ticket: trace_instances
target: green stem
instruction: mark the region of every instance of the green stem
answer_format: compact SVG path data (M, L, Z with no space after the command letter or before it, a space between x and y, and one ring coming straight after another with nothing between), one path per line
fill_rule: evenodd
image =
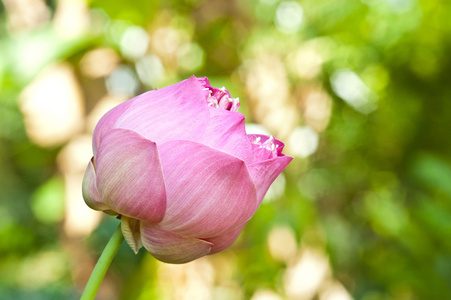
M120 223L118 227L110 239L100 257L90 277L83 293L80 300L90 300L94 299L98 289L113 259L120 247L124 239L121 230L121 226Z

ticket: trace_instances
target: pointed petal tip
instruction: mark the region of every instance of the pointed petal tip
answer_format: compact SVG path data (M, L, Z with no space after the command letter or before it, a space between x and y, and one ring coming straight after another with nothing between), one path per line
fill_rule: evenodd
M210 255L220 252L226 249L232 245L237 239L241 233L246 224L246 223L237 228L229 231L229 232L223 235L204 239L205 240L210 242L214 244L213 245L209 254Z
M123 236L127 243L136 255L139 251L139 250L142 246L140 230L140 221L132 218L129 218L125 216L121 216L121 228Z
M252 164L248 166L250 174L254 182L257 192L257 197L260 204L263 198L270 186L279 175L292 160L294 157L283 155L282 156L278 156L272 159L266 160Z

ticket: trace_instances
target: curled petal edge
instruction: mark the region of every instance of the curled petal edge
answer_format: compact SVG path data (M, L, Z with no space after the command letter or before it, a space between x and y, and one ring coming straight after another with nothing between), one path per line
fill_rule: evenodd
M106 206L105 206L98 191L96 181L96 175L94 163L92 158L89 162L84 175L82 185L82 193L85 203L91 208L95 210L105 211L110 209Z

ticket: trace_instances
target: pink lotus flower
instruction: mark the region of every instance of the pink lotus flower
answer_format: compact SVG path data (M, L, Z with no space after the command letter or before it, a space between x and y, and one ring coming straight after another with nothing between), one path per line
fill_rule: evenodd
M122 231L126 241L136 253L142 245L157 259L170 263L185 263L206 255L219 252L230 246L236 239L249 219L254 215L270 185L293 158L282 154L283 143L271 137L245 134L245 117L238 112L239 100L230 97L228 90L211 87L207 78L193 77L171 86L142 94L114 108L102 117L96 127L93 137L93 157L89 163L83 181L83 196L87 205L93 209L121 215Z

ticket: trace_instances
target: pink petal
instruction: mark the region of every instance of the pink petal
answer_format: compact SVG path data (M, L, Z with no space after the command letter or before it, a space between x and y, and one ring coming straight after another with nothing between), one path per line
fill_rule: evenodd
M200 239L184 236L166 229L163 227L158 225L145 222L141 222L141 238L143 245L146 249L149 252L157 259L164 262L177 264L186 263L206 255L210 252L212 245L211 243Z
M223 251L234 243L242 231L245 225L243 225L235 229L234 229L227 233L223 235L211 238L207 238L203 240L205 240L212 243L213 245L209 254L209 255L217 253Z
M248 166L249 172L255 184L257 192L257 198L260 204L270 186L277 177L290 162L293 158L289 156L282 154L282 156L278 156L269 160L267 160L255 163Z
M237 157L247 163L251 163L253 159L252 147L245 130L245 118L243 114L237 112L233 112L221 109L210 107L210 118L202 143L216 149Z
M139 220L145 220L151 222L159 222L163 219L166 207L166 195L164 181L158 151L156 144L133 131L122 129L113 129L104 135L97 153L96 169L97 177L97 186L101 197L105 205L120 214Z
M201 140L204 135L205 128L209 118L209 112L205 92L202 86L195 77L191 78L171 86L143 94L136 100L132 104L121 116L116 123L114 127L130 129L138 132L147 138L159 144L163 143L170 140L178 139Z
M258 206L254 184L243 161L235 157L204 145L189 141L170 141L159 147L164 176L167 190L167 209L165 217L161 224L171 230L187 236L195 236L199 238L205 238L224 234L232 228L236 228L248 221L255 212Z
M98 148L103 137L108 131L112 129L119 118L129 107L139 96L129 100L115 107L109 111L100 119L95 128L93 136L93 150L94 156L96 156Z
M89 162L84 175L82 186L82 194L85 201L87 205L91 208L95 210L108 210L109 208L105 206L101 198L97 188L96 179L96 175L95 168L93 164L93 157Z

